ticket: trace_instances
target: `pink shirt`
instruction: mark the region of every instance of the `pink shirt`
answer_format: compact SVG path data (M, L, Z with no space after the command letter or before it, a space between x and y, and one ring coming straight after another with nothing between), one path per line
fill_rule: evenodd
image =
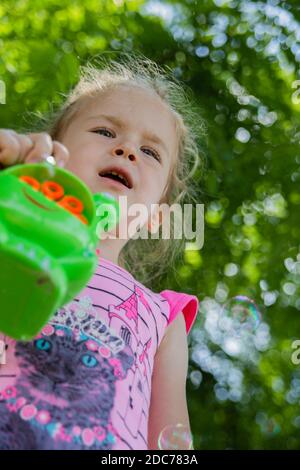
M151 379L155 354L165 333L166 326L171 323L179 312L183 311L188 335L198 313L198 300L195 296L170 290L155 293L136 280L129 272L108 260L99 257L99 263L95 273L87 285L72 302L59 309L34 340L27 342L16 341L0 333L0 339L6 343L5 358L0 359L0 449L91 449L108 450L147 449L147 429L151 390Z

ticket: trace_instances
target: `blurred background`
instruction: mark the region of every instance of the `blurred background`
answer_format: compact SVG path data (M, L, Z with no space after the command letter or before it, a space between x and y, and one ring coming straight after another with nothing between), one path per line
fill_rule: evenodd
M300 449L300 356L295 348L300 337L300 89L300 7L297 1L202 0L163 1L121 0L2 0L0 6L0 126L17 130L30 125L30 112L48 112L53 103L58 104L77 81L79 68L87 59L104 51L139 51L158 62L172 68L175 76L191 87L208 123L208 140L205 150L206 167L204 175L199 175L200 203L205 204L205 237L202 249L186 251L184 265L180 265L157 289L172 289L196 294L200 302L200 311L189 338L190 357L187 390L188 404L195 449Z

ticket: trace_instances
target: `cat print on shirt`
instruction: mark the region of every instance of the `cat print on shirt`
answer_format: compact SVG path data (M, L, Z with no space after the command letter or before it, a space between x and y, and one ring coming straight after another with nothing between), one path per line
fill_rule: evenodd
M38 335L31 342L18 342L0 333L0 341L5 342L5 350L0 359L0 449L47 449L144 450L148 448L148 427L154 359L172 312L174 316L179 304L182 310L191 297L174 291L154 293L134 279L131 273L100 257L96 271L86 287L73 301L59 309ZM191 321L195 319L198 308L195 301L189 315Z
M117 433L110 424L110 413L114 403L116 380L123 380L134 361L134 354L128 346L113 356L108 349L95 340L85 336L82 332L59 325L47 324L42 333L30 342L16 342L15 355L17 359L20 372L14 385L6 387L0 394L0 449L81 449L85 448L103 450L111 449L115 441Z

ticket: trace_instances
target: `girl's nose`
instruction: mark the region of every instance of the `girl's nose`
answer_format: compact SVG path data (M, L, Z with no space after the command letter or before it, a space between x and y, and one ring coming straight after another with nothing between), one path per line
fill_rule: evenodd
M119 145L115 147L114 147L112 152L114 156L124 156L130 160L133 161L135 161L137 157L136 153L131 146L123 145Z

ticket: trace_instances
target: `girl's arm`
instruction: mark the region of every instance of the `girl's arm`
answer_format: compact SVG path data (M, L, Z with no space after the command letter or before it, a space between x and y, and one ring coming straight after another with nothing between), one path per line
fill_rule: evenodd
M167 328L154 359L154 365L153 369L151 398L149 414L148 431L148 449L158 450L158 437L163 428L169 425L183 424L190 429L189 418L186 397L186 383L188 367L188 347L185 320L181 311Z

